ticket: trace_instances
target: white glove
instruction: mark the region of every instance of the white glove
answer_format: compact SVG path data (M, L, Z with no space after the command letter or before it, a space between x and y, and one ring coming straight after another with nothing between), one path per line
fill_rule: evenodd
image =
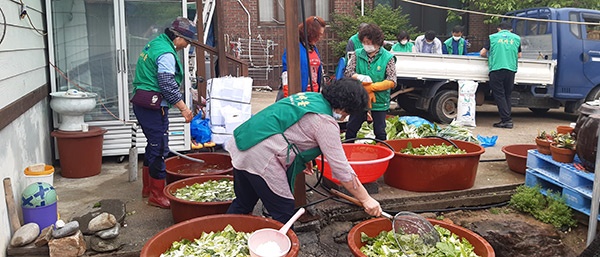
M371 76L365 75L357 74L357 79L361 81L362 82L366 82L371 83L373 82L371 78L369 77Z

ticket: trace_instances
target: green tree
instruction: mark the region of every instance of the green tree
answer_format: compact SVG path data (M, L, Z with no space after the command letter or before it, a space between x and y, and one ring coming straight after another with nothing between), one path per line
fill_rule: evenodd
M411 36L416 33L416 28L410 25L409 22L408 14L403 14L401 7L394 9L388 6L378 5L372 9L366 8L363 16L360 15L360 8L356 5L352 15L336 14L332 14L332 24L331 29L336 35L339 40L331 42L330 45L332 47L334 55L340 57L345 55L345 48L347 44L347 40L353 35L357 33L357 30L360 23L373 23L378 25L383 31L385 35L385 40L396 40L396 35L402 30L407 31Z
M559 8L570 7L591 9L600 10L600 1L596 0L505 0L501 1L493 0L460 0L468 6L468 9L479 11L492 14L504 14L508 12L523 9L537 7L546 7ZM490 16L484 21L487 23L495 23L499 22L500 18ZM456 19L457 15L450 10L449 13L450 19Z

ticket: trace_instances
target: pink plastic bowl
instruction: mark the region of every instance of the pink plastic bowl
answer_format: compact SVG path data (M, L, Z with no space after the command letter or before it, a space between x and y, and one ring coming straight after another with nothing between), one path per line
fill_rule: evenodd
M389 161L394 156L394 152L387 147L378 145L360 144L349 143L342 145L347 159L349 163L357 175L360 182L363 183L370 183L375 181L383 175L388 167ZM328 164L327 159L324 162L324 169L322 166L321 156L316 158L319 169L324 172L322 173L326 178L337 184L341 183L332 177L331 169Z

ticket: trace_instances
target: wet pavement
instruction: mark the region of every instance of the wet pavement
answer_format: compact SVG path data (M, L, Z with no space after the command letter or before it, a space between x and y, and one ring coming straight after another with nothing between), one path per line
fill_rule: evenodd
M477 126L473 131L474 135L490 136L497 135L498 139L495 146L487 148L479 163L474 187L464 190L429 193L411 192L390 187L380 178L377 183L378 192L372 196L381 202L383 209L390 212L435 210L467 206L477 206L500 203L507 201L515 188L524 183L524 175L510 171L504 159L504 154L501 150L502 146L513 144L533 144L538 130L554 130L557 125L568 125L576 120L576 116L553 110L541 117L535 115L527 109L513 108L514 129L493 128L492 124L498 121L496 106L486 105L477 107ZM104 199L118 199L126 204L125 226L117 238L122 245L119 251L103 254L88 251L87 256L139 256L140 251L146 241L157 233L173 224L170 210L148 206L145 199L141 197L141 172L138 181L128 182L128 159L118 163L119 157L104 157L101 174L92 177L76 179L63 178L59 175L60 167L56 167L54 182L59 198L58 207L62 219L68 221L94 210L93 205ZM308 210L316 219L311 221L297 222L295 228L302 244L300 256L351 256L345 241L346 234L357 220L367 218L361 208L329 199L319 193L328 194L313 177L307 177L307 184L312 186L317 185L317 190L309 190L307 194ZM253 113L273 102L276 92L253 92ZM258 206L253 214L262 216L262 209ZM144 157L140 154L139 161Z

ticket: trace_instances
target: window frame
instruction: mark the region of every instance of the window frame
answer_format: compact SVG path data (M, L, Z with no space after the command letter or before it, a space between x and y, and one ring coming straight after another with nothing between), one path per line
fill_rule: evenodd
M259 25L270 25L285 26L285 21L284 4L284 0L259 0L257 8L258 21ZM305 5L309 6L313 10L306 10L307 16L315 16L319 5L326 4L328 10L327 14L330 16L324 18L323 15L317 15L324 19L328 23L331 19L331 13L333 13L334 3L333 5L334 0L307 0L311 2ZM267 5L268 3L263 2L271 2L270 8L274 9L273 10L271 20L267 21L261 17L261 11L262 5ZM299 8L298 18L298 23L302 22L301 10ZM298 9L300 6L301 1L298 1ZM283 7L279 8L280 4Z

